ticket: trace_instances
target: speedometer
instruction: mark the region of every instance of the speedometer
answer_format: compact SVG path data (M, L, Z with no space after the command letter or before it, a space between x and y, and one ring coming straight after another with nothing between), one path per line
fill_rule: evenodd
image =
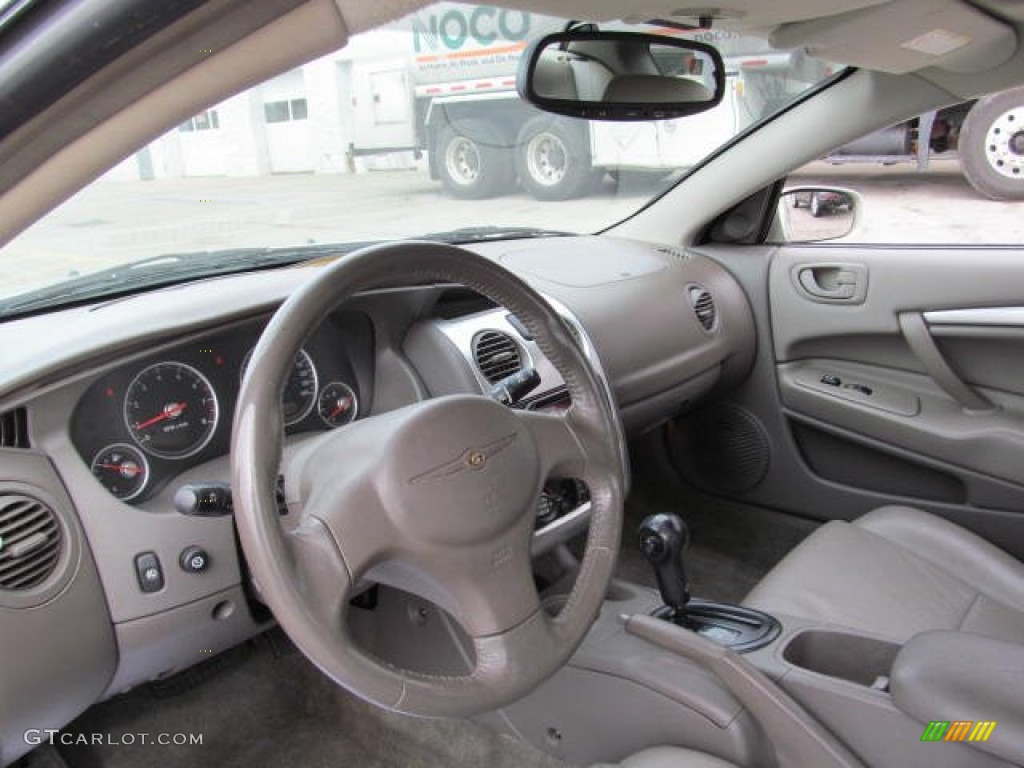
M161 362L145 368L129 383L124 402L124 419L130 434L142 449L159 458L176 459L191 456L200 451L211 439L217 426L219 411L216 395L208 380L195 368L179 362Z
M290 426L302 420L310 413L317 398L318 380L316 369L310 356L304 349L300 349L285 385L281 400L284 424ZM252 355L251 349L242 362L241 375L243 378Z

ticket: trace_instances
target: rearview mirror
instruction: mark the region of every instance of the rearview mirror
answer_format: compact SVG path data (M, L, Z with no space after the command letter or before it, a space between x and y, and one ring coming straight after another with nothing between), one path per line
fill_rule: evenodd
M790 243L807 242L817 242L845 237L853 231L858 217L860 206L858 196L851 190L823 187L796 187L785 190L781 195L776 219L781 229L779 234L782 242Z
M676 118L705 111L721 103L725 88L725 68L721 56L715 48L701 43L669 37L636 33L577 30L547 35L531 44L521 58L517 78L517 89L521 98L542 110L559 114L599 120L640 121Z

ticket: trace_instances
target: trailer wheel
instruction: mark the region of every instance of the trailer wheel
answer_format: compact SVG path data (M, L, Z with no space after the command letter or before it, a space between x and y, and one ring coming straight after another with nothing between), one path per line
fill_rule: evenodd
M527 193L539 200L563 200L583 195L595 182L595 172L592 166L586 127L544 115L539 115L529 120L519 132L516 147L516 168L521 185Z
M994 200L1024 200L1024 87L982 97L971 109L964 122L959 139L959 151L963 170L968 180L977 191Z
M511 152L495 138L500 134L484 120L462 120L454 125L448 124L440 131L436 145L436 166L441 180L446 190L455 197L463 199L480 199L495 196L511 188L514 180L514 173Z

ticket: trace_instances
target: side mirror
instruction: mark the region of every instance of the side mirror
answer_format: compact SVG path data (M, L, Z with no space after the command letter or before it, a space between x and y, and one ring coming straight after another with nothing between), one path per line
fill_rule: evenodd
M776 236L772 239L785 243L802 243L826 241L845 237L854 230L861 208L859 195L851 190L822 187L794 187L784 191L780 197L776 218Z
M705 111L719 105L725 92L725 68L721 55L713 46L682 39L638 33L575 30L547 35L531 44L521 57L517 78L517 89L521 98L544 111L589 119L627 121L644 121L676 118Z

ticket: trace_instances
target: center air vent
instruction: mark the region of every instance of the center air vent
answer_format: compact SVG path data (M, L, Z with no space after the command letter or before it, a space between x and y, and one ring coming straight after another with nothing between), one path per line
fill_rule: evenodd
M513 339L508 334L497 331L484 331L475 336L472 346L473 358L480 372L489 383L496 383L506 377L518 372L522 369L522 360L519 348Z
M712 295L704 288L700 286L690 286L688 293L691 306L704 330L709 332L715 329L717 321L717 310Z
M60 557L62 541L60 525L52 509L34 498L19 494L8 493L0 495L0 590L17 591L30 589L46 581L54 571Z

